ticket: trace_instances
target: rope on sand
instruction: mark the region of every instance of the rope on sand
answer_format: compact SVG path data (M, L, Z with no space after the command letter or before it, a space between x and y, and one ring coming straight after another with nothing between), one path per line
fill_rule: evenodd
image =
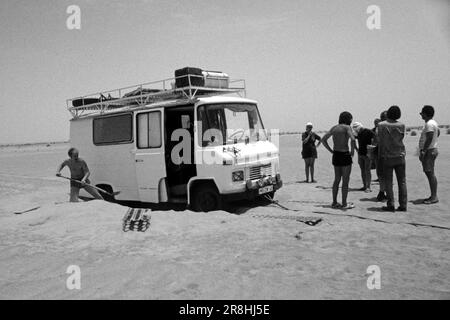
M251 215L251 217L259 218L274 219L278 219L291 220L301 222L306 224L310 226L314 226L321 222L323 220L320 218L315 217L311 217L291 216L293 215L287 216L282 216L266 214L267 215L257 215L253 214L255 215ZM263 197L272 203L276 205L280 208L284 210L289 211L304 212L301 210L289 209L278 203L278 201L273 200L270 196L266 195Z
M425 224L410 222L391 222L384 220L365 217L356 215L346 214L339 214L320 211L313 211L313 213L329 215L338 216L343 216L355 218L363 220L368 220L381 223L392 224L402 224L411 225L415 227L425 227L436 228L446 230L450 230L450 227L441 226L437 225ZM277 201L268 196L265 196L266 199L280 208L284 210L298 212L303 212L303 211L296 209L290 209L282 205Z
M321 222L323 220L320 218L312 217L308 217L288 216L284 216L266 215L251 215L251 217L260 218L272 219L276 219L291 220L304 223L310 226L314 226Z
M417 227L426 227L442 229L446 230L450 230L450 227L439 226L437 225L425 224L410 222L391 222L383 220L364 217L362 216L346 214L338 214L320 211L313 211L313 213L330 215L339 216L344 216L356 218L364 220L370 220L376 222L384 223L389 224L402 224L411 225Z

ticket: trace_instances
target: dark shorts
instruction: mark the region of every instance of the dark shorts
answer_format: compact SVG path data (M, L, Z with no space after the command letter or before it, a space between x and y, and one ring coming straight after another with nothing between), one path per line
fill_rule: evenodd
M434 148L435 149L428 149L425 153L421 160L424 173L425 172L434 172L435 162L436 159L438 155L438 149Z
M302 158L304 159L313 158L317 158L317 152L316 148L309 148L307 149L303 149L302 152Z
M371 163L372 163L370 159L367 155L358 155L358 164L359 164L361 168L368 169L370 170L371 168Z
M352 158L350 152L346 151L348 152L333 151L332 162L333 166L344 167L344 166L348 166L352 164Z
M73 187L79 188L81 189L85 187L86 186L78 182L71 180L70 182L70 186ZM73 178L72 179L80 180L83 178ZM86 183L90 183L89 179L86 179Z

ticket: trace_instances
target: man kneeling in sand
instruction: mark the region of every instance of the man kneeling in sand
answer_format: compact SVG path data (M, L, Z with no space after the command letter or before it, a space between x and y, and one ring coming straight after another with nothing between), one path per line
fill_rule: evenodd
M60 164L57 170L56 176L61 176L61 170L66 166L68 166L70 170L72 179L81 181L82 183L77 182L72 180L70 182L70 202L78 202L79 192L82 187L95 198L103 200L103 198L96 189L89 185L90 181L88 179L90 172L86 163L83 159L79 158L79 151L75 148L70 148L68 151L69 158Z

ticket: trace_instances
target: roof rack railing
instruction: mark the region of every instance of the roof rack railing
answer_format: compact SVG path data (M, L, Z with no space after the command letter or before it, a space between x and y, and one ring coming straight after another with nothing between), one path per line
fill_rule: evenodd
M202 76L189 74L178 77L171 78L124 87L116 89L98 92L66 100L66 105L68 110L74 118L90 114L97 113L101 114L111 110L122 109L130 109L146 105L157 102L181 99L186 100L192 100L198 97L229 94L237 94L242 97L246 97L246 88L244 79L229 80L228 82L220 82L224 79L217 76L217 79L209 78L216 81L214 86L194 85L200 82L196 78L203 78ZM174 84L178 82L187 84L182 87L178 87Z

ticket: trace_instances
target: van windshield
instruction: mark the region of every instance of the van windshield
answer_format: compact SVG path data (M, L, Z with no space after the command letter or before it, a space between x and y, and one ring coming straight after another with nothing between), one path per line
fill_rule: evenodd
M261 141L266 141L267 137L256 105L245 103L228 103L224 104L219 104L203 105L198 108L197 115L201 130L197 130L203 134L199 138L199 145L204 147L218 145L233 144L243 142L247 143Z

